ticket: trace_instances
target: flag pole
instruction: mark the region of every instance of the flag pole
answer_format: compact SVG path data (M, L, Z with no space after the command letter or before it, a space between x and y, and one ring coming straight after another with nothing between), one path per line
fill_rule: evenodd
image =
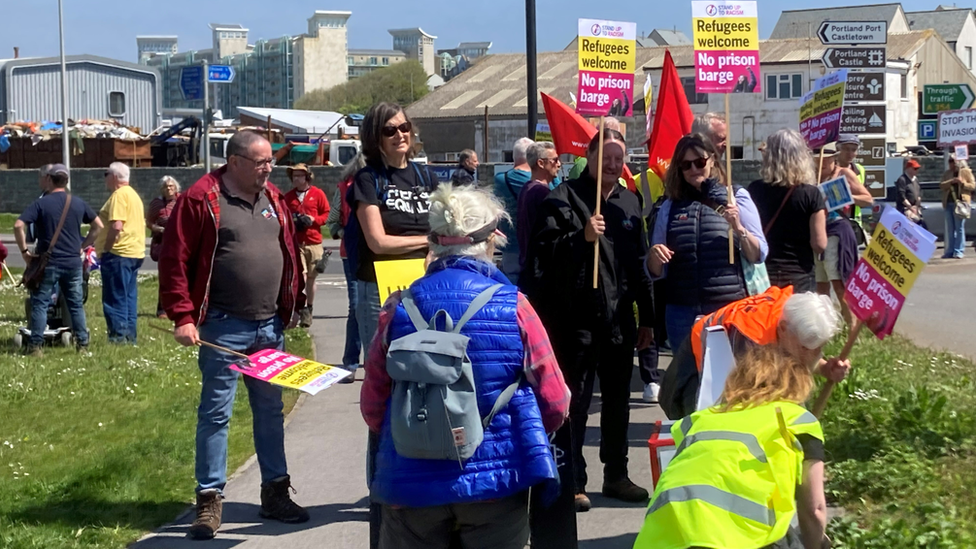
M726 170L727 196L729 205L735 204L734 194L732 184L731 151L729 145L729 137L727 133L726 140L726 149L725 153L726 159ZM729 261L730 265L735 263L734 256L734 239L732 226L730 225L728 230L729 250ZM731 120L730 115L730 96L727 92L725 95L725 113L726 127L728 128Z
M601 116L599 122L598 153L598 162L596 192L596 202L595 215L601 215L602 185L602 173L604 140L604 116ZM594 244L593 290L598 288L599 254L600 242L598 234Z

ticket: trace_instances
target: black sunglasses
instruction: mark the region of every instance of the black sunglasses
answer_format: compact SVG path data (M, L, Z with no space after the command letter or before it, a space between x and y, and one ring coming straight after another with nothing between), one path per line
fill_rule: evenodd
M398 133L398 132L408 134L412 131L412 124L409 122L405 122L397 126L384 126L381 131L382 135L386 137L392 137Z
M686 160L681 162L678 164L681 170L684 171L690 170L692 166L694 166L699 169L704 169L707 165L708 157L702 157L695 160L689 161Z

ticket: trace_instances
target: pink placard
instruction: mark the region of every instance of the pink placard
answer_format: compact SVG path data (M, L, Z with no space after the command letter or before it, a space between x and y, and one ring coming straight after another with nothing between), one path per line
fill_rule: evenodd
M582 70L579 74L579 85L576 111L580 114L588 116L632 116L634 92L633 93L634 74L588 71Z
M245 370L244 366L236 364L231 366L232 369L264 381L269 381L284 370L293 365L305 359L284 352L271 349L267 349L248 356L251 362L250 367Z
M761 93L762 87L759 59L759 51L711 51L695 50L696 88L696 93Z
M905 301L905 297L898 291L863 258L858 261L854 272L848 280L844 297L853 315L866 324L879 339L891 334L901 309Z

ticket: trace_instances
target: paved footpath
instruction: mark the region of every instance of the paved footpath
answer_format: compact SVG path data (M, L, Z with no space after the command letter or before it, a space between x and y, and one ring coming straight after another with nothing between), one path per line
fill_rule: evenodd
M186 530L193 517L189 513L133 545L133 549L222 549L307 548L368 549L367 494L364 469L366 442L366 428L359 411L360 382L350 385L338 385L314 397L304 398L289 418L285 441L290 473L298 493L292 497L310 511L311 521L297 526L263 521L258 517L260 479L257 465L253 458L231 479L225 490L224 523L216 538L209 542L194 542L185 538ZM578 515L581 548L598 549L630 548L643 521L645 507L605 499L599 494L602 478L598 453L600 404L595 397L588 426L585 454L590 467L590 491L594 506L590 512ZM315 322L312 331L319 361L329 363L340 362L344 339L346 300L345 283L341 276L328 274L320 279L317 289ZM636 370L633 375L630 439L630 467L632 480L650 489L650 467L646 442L655 420L665 419L658 406L640 402L641 385ZM187 479L187 492L192 488L192 479Z

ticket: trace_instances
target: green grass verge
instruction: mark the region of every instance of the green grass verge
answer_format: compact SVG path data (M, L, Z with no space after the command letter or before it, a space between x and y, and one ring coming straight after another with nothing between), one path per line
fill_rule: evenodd
M826 433L828 501L847 508L848 516L832 521L828 529L836 548L941 549L976 547L976 468L972 467L976 456L976 365L960 356L921 348L897 336L882 341L865 332L852 352L852 375L835 389L822 422ZM839 337L827 354L839 352L842 342Z
M43 359L24 358L12 349L12 336L24 322L24 291L13 289L5 278L0 285L0 430L0 548L122 548L148 531L174 519L193 500L195 428L200 382L195 349L180 348L168 335L149 329L150 323L163 325L153 318L158 287L154 276L140 276L139 346L108 346L97 278L93 276L87 310L92 336L91 357L80 357L72 348L47 348ZM240 383L229 434L229 473L241 465L253 451L250 412L244 386ZM311 340L304 330L288 331L288 349L297 355L312 356ZM286 391L286 409L292 409L298 392Z

